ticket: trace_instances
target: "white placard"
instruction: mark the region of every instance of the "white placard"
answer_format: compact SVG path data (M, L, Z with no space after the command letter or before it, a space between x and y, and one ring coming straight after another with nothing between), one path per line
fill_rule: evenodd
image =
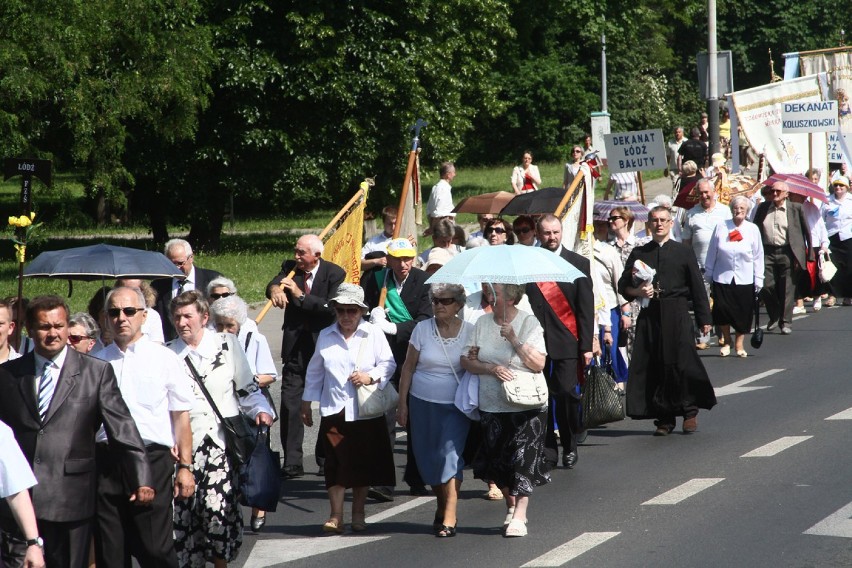
M784 103L782 111L782 132L789 133L835 132L838 130L839 120L836 101L831 100L827 101L793 101Z
M844 161L843 151L839 140L840 134L837 132L832 132L828 134L828 161L834 163L839 163ZM847 133L842 135L848 147L852 148L852 134Z
M610 172L626 172L656 170L661 170L667 167L664 138L661 129L616 133L604 135L605 148Z

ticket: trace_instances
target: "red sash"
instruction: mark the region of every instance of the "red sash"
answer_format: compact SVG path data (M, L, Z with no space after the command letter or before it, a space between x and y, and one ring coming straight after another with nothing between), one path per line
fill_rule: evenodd
M558 318L573 335L575 339L579 340L576 318L564 294L555 282L538 282L537 285L545 299L554 311Z

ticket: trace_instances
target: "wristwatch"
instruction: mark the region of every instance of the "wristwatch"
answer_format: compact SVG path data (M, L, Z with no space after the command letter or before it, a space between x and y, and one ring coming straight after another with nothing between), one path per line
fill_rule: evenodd
M25 543L26 547L28 548L35 545L39 547L43 552L44 548L44 542L43 540L40 536L35 538L26 540Z
M177 469L186 469L191 472L195 471L194 470L194 466L192 464L178 463L177 465Z

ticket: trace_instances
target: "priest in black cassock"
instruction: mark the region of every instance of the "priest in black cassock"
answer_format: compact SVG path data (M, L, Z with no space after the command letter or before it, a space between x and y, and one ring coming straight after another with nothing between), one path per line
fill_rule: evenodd
M709 333L712 321L709 303L696 257L690 247L670 239L672 224L671 212L665 207L655 207L648 213L653 240L632 250L618 284L619 292L627 299L650 298L649 305L641 310L637 323L636 339L627 382L627 414L634 419L655 418L656 436L666 436L674 430L677 416L684 416L683 431L687 435L696 431L698 408L711 409L716 403L714 391L694 344L688 302L692 301L696 322L705 335ZM634 265L640 260L657 271L651 283L643 282L633 277Z

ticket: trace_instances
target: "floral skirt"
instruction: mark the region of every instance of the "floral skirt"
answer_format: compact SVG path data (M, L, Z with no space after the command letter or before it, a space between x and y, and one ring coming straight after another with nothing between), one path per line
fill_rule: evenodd
M543 408L517 412L497 413L481 412L482 445L478 454L474 461L474 474L476 478L494 482L500 488L507 488L512 496L530 496L535 486L543 485L551 481L550 468L545 462L544 453L547 413L547 406Z
M203 568L216 557L231 562L236 559L242 543L243 523L241 511L238 501L236 473L226 455L209 437L206 437L195 453L193 462L196 487L194 495L186 500L176 499L174 507L174 528L175 546L180 568Z

